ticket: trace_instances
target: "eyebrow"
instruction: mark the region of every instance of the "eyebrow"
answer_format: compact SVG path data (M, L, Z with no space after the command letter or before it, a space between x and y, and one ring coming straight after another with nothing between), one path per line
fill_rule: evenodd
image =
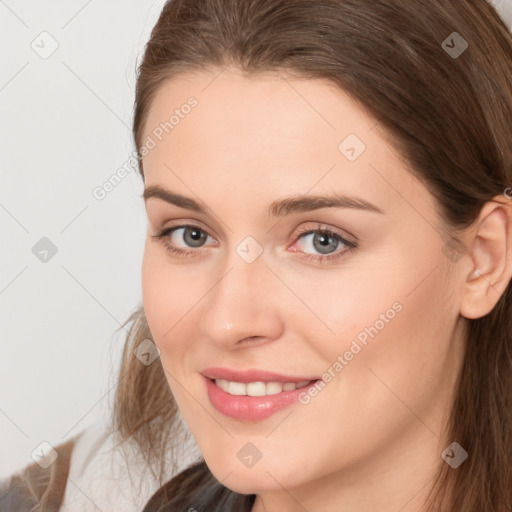
M275 201L270 204L268 214L273 217L282 217L294 213L306 212L324 208L350 208L379 213L384 215L384 211L375 205L361 198L333 193L335 194L326 196L310 195L299 195L286 198ZM192 198L165 189L158 185L150 185L144 189L142 196L145 202L151 198L157 198L179 207L200 213L206 214L208 209L199 202Z

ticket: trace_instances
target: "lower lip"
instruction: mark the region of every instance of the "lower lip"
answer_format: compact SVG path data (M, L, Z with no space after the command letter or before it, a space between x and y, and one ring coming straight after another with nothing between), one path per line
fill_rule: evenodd
M232 395L224 391L217 386L213 380L204 377L206 384L208 396L212 405L220 412L227 416L238 420L255 421L266 419L279 411L297 402L300 394L306 391L318 381L315 381L310 384L298 389L290 391L286 391L273 395L269 395L256 397L244 395Z

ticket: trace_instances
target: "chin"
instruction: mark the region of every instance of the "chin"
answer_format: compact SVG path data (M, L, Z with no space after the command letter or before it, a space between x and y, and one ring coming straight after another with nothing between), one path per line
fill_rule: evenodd
M235 492L242 494L260 494L261 492L276 491L282 490L282 489L273 478L270 477L268 473L258 474L253 473L250 471L234 471L226 478L226 473L222 474L217 474L212 472L215 477L226 487Z
M257 463L252 467L244 467L242 463L237 459L235 465L231 461L222 463L218 460L213 462L204 458L207 464L214 477L226 487L235 492L242 494L260 494L261 492L276 491L282 490L282 485L286 488L293 487L299 483L293 480L295 472L282 467L277 467L265 465L262 460Z

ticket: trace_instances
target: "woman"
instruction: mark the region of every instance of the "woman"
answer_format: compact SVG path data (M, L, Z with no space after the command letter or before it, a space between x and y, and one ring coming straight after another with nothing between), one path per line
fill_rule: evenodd
M142 511L355 511L503 511L512 509L512 342L511 338L512 298L512 45L508 3L501 6L502 19L485 0L380 1L174 0L166 4L148 42L138 73L133 131L143 184L148 227L142 271L143 307L132 315L115 404L114 424L117 440L131 443L152 467L160 484ZM203 457L180 471L176 440L189 429ZM68 468L64 464L54 477L45 488L62 491ZM60 497L48 509L58 510Z

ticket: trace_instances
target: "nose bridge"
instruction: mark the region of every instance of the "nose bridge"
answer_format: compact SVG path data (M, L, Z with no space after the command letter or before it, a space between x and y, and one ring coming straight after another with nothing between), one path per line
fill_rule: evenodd
M249 240L244 240L236 247L231 250L224 266L207 297L204 309L201 315L201 330L204 336L216 343L224 345L235 344L239 341L249 337L273 338L279 336L280 322L278 308L276 307L275 296L271 290L271 273L266 267L265 260L262 253L253 260L246 257L254 248Z

